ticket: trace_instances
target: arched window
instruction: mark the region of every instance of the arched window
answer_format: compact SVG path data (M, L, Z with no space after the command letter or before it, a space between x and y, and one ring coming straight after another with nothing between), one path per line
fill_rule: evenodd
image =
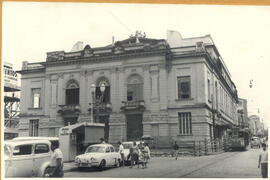
M109 103L110 101L110 85L108 80L104 77L101 77L103 78L99 78L97 81L96 86L96 99L97 99L102 102L105 103ZM103 93L102 93L100 88L103 83L105 85L105 89Z
M66 93L66 105L75 105L79 104L79 87L78 83L74 80L70 80L67 84Z
M143 100L143 83L142 79L139 75L133 74L135 75L131 75L128 79L127 88L127 101L138 101Z

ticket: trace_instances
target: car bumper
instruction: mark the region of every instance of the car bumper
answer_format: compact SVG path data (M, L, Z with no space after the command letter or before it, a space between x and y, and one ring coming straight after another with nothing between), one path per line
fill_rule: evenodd
M100 163L98 162L84 163L80 162L82 163L75 163L77 167L98 167Z

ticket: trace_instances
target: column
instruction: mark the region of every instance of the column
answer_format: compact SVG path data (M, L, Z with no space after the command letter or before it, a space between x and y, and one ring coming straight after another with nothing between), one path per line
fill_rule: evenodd
M51 90L52 94L51 99L51 107L55 108L57 103L57 83L56 85L57 82L56 81L52 81L51 84Z
M143 69L144 70L143 75L143 96L145 103L146 110L149 110L150 105L151 91L151 86L150 82L151 83L149 70L149 66L144 66Z
M80 95L79 93L80 98L79 96L80 100L79 98L80 102L79 103L81 108L81 112L82 114L86 114L87 112L87 104L85 96L86 98L86 80L85 75L86 77L86 71L82 70L80 73L80 82L79 89L80 89L79 91Z
M122 105L122 101L126 101L127 100L126 97L127 91L126 93L127 89L127 85L125 77L125 72L124 68L119 68L119 79L118 83L119 81L118 88L119 88L118 91L118 107L117 107L119 110Z
M58 105L62 105L66 102L63 101L63 94L65 93L63 89L63 73L59 73L61 74L58 74L58 82L57 97L57 103Z
M112 112L118 112L120 111L120 107L117 106L118 96L119 95L118 92L118 88L117 73L118 73L116 68L112 68L110 71L111 80L110 85L110 99L112 106Z
M160 109L162 110L166 110L167 108L167 86L168 88L167 83L167 73L165 67L165 65L161 65L163 66L160 66L159 77L159 86L160 92L159 90L160 96L159 95L160 99Z
M45 107L45 115L46 115L48 116L50 112L49 109L50 111L50 105L49 107L50 101L49 103L51 94L50 91L50 75L46 75L45 78L45 86L44 91L45 89L44 93L45 91L45 97L44 95L45 99L44 97L45 105L44 109Z

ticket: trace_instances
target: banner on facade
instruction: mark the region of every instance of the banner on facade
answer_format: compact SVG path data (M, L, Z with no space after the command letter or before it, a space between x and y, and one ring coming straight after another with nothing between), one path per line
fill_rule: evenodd
M13 70L12 65L11 63L4 62L4 86L9 88L18 89L18 77L17 72Z

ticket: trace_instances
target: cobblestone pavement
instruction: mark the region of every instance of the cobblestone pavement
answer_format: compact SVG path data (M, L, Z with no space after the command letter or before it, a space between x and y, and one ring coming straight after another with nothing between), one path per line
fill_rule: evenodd
M221 178L260 178L260 169L257 168L258 158L259 153L261 149L250 149L246 151L228 152L214 155L195 157L192 156L180 157L176 161L174 158L164 157L156 157L151 159L151 161L146 169L137 168L135 165L132 169L128 167L113 168L107 169L101 172L94 169L88 169L81 171L75 168L69 168L70 172L65 172L65 177L100 177L123 178L127 178L129 177L138 178L142 177L147 178L153 178L157 177L164 178L200 178L198 177L206 178L210 177Z

